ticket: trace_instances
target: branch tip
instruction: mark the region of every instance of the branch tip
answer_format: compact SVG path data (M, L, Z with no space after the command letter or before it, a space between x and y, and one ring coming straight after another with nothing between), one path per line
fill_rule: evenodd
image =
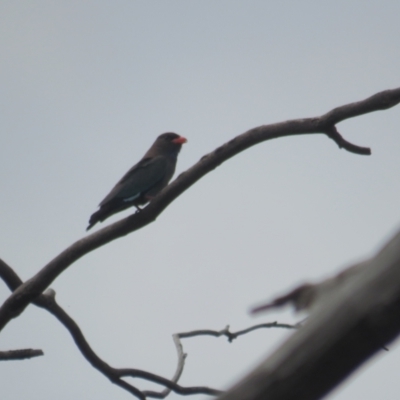
M332 126L326 130L325 134L337 144L340 149L344 149L352 153L362 155L371 155L371 149L367 147L364 147L353 144L344 139L335 126Z

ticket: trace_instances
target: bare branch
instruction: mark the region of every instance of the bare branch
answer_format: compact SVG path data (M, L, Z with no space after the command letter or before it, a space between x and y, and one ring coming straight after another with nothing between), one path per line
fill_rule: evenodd
M377 111L391 108L400 103L400 88L388 90L379 92L362 101L352 103L338 107L321 116L321 118L326 126L332 126L344 120L365 114Z
M146 399L147 397L164 398L172 391L184 395L200 394L217 395L223 393L218 390L202 386L194 387L183 387L177 384L183 369L183 363L178 369L172 381L149 372L137 369L127 368L113 368L99 357L90 346L76 322L58 305L55 299L55 291L49 290L44 294L39 296L32 302L37 306L45 309L58 319L70 333L78 348L87 361L109 379L113 383L123 388L140 399ZM162 392L167 392L164 396L159 393L150 391L141 391L132 385L123 380L123 377L141 378L164 386L170 390ZM14 290L23 283L13 269L0 258L0 276L6 283L10 290ZM179 355L182 350L178 350Z
M239 336L243 335L256 330L266 328L276 328L293 329L297 329L298 325L283 324L277 322L268 323L258 324L240 331L234 332L230 332L229 324L223 329L219 331L211 330L198 330L180 333L176 335L180 338L186 338L198 336L212 336L216 337L225 336L227 337L229 342L231 342Z
M154 198L151 203L140 212L108 226L76 242L62 252L45 266L33 277L27 281L11 294L0 309L0 331L13 318L17 317L31 301L41 293L70 265L89 252L111 241L135 231L154 221L172 201L205 175L233 156L259 143L280 137L296 135L321 133L326 134L346 150L360 154L369 154L368 150L359 147L339 138L332 130L335 124L346 119L372 112L389 108L394 106L400 102L400 88L381 92L361 101L336 108L320 117L303 119L291 120L285 122L261 126L250 130L236 137L207 155L181 175Z
M158 395L152 396L150 391L144 393L121 379L124 377L141 378L161 385L176 393L185 395L194 394L202 394L217 395L221 393L220 391L206 387L199 386L197 387L183 387L177 384L174 380L170 380L149 372L137 369L129 368L113 368L99 357L90 346L76 322L54 301L46 301L45 308L52 314L67 328L74 340L78 348L89 363L107 377L115 384L127 390L136 395L140 392L143 398L150 397L159 397Z
M1 259L0 260L0 276L3 280L11 292L12 292L22 284L22 282L18 275L15 272L8 264Z
M44 354L42 350L38 349L17 349L19 350L0 351L0 361L2 361L29 359L34 357L41 356Z
M325 132L327 136L337 143L337 144L339 148L343 148L350 152L361 155L369 155L372 153L371 152L370 148L362 147L353 144L345 140L340 134L335 126L330 126Z
M183 371L185 361L187 354L183 352L183 347L180 339L201 336L212 336L217 337L226 336L229 342L231 342L239 336L263 328L276 328L297 329L300 325L298 324L294 325L282 324L275 322L270 323L258 324L240 331L234 332L230 332L228 325L223 329L219 331L205 329L179 333L173 335L173 340L177 350L178 358L177 369L172 380L174 382L178 381ZM171 389L167 388L161 392L149 391L142 392L147 396L151 397L164 398L171 392ZM209 393L213 395L217 393ZM220 392L221 395L223 392Z
M173 339L177 352L178 359L176 371L171 381L177 384L183 372L186 356L188 355L183 352L183 347L179 339L178 334L174 334ZM148 391L144 391L145 396L164 399L171 393L171 389L165 388L162 392Z
M229 325L220 331L212 330L197 330L178 333L173 335L173 339L177 352L178 358L177 369L172 379L168 380L157 375L142 370L134 369L117 369L110 366L97 355L90 346L76 322L58 305L55 299L55 292L49 288L44 294L37 297L33 302L36 305L47 310L59 320L70 333L78 348L87 361L115 384L123 388L137 397L143 399L150 397L163 399L169 395L171 391L184 395L197 394L219 395L224 392L206 387L181 387L177 383L182 374L186 357L180 339L206 335L215 337L226 336L230 342L240 336L259 329L272 328L297 329L298 325L283 324L277 322L258 324L242 330L234 332L230 332ZM5 282L10 290L14 290L23 283L13 269L6 263L0 259L0 276ZM153 382L165 386L164 390L160 392L152 391L141 391L120 378L128 376L135 378L142 378Z

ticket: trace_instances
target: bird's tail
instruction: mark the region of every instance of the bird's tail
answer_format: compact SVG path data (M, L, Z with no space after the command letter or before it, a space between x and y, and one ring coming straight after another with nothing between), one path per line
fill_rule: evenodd
M89 220L89 224L86 230L90 229L98 222L102 222L109 217L114 214L132 206L132 203L126 202L127 203L115 202L113 203L111 202L101 205L99 210L92 214ZM136 208L140 210L140 208L135 204L134 204Z
M89 220L89 224L87 228L86 229L87 231L93 227L97 222L101 222L109 216L109 210L103 209L102 208L92 214Z

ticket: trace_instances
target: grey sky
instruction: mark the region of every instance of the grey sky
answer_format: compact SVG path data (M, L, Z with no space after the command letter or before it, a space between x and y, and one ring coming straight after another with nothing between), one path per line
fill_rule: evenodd
M158 134L171 130L187 137L178 161L177 174L227 140L255 126L293 118L317 116L335 107L400 85L400 2L396 1L179 1L53 1L1 0L0 5L0 180L2 187L2 210L0 214L0 255L25 280L68 245L84 235L89 216L119 178L142 156ZM222 165L177 199L151 226L108 245L73 264L53 285L59 302L79 324L95 351L113 366L141 368L169 377L174 373L176 358L171 335L176 332L202 328L221 329L229 323L234 331L265 320L293 321L291 312L276 313L255 319L246 314L249 306L280 293L301 282L323 278L373 252L400 226L399 154L400 107L350 120L338 125L342 135L355 143L373 148L371 158L347 153L321 134L275 140L256 146ZM29 307L21 317L9 324L0 337L0 349L31 347L44 349L45 356L32 361L0 363L1 390L4 400L39 399L128 399L133 397L111 384L83 360L65 329L44 311ZM181 383L225 388L285 339L286 332L272 330L253 333L229 345L224 339L207 338L188 340L184 344L189 355ZM331 398L337 400L397 399L400 390L398 349L392 344L389 352L375 358ZM3 301L10 292L0 283L0 296ZM129 211L108 219L105 225L127 215Z

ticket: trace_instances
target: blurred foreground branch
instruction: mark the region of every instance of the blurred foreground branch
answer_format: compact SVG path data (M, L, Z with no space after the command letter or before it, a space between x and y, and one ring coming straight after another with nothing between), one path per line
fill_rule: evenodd
M287 294L258 307L253 311L261 311L291 303L298 309L307 309L311 314L300 330L296 331L285 343L246 377L219 399L222 400L292 400L296 399L309 400L320 399L329 392L368 359L381 350L400 334L400 231L383 248L375 257L353 266L334 277L317 284L309 284L303 285Z

